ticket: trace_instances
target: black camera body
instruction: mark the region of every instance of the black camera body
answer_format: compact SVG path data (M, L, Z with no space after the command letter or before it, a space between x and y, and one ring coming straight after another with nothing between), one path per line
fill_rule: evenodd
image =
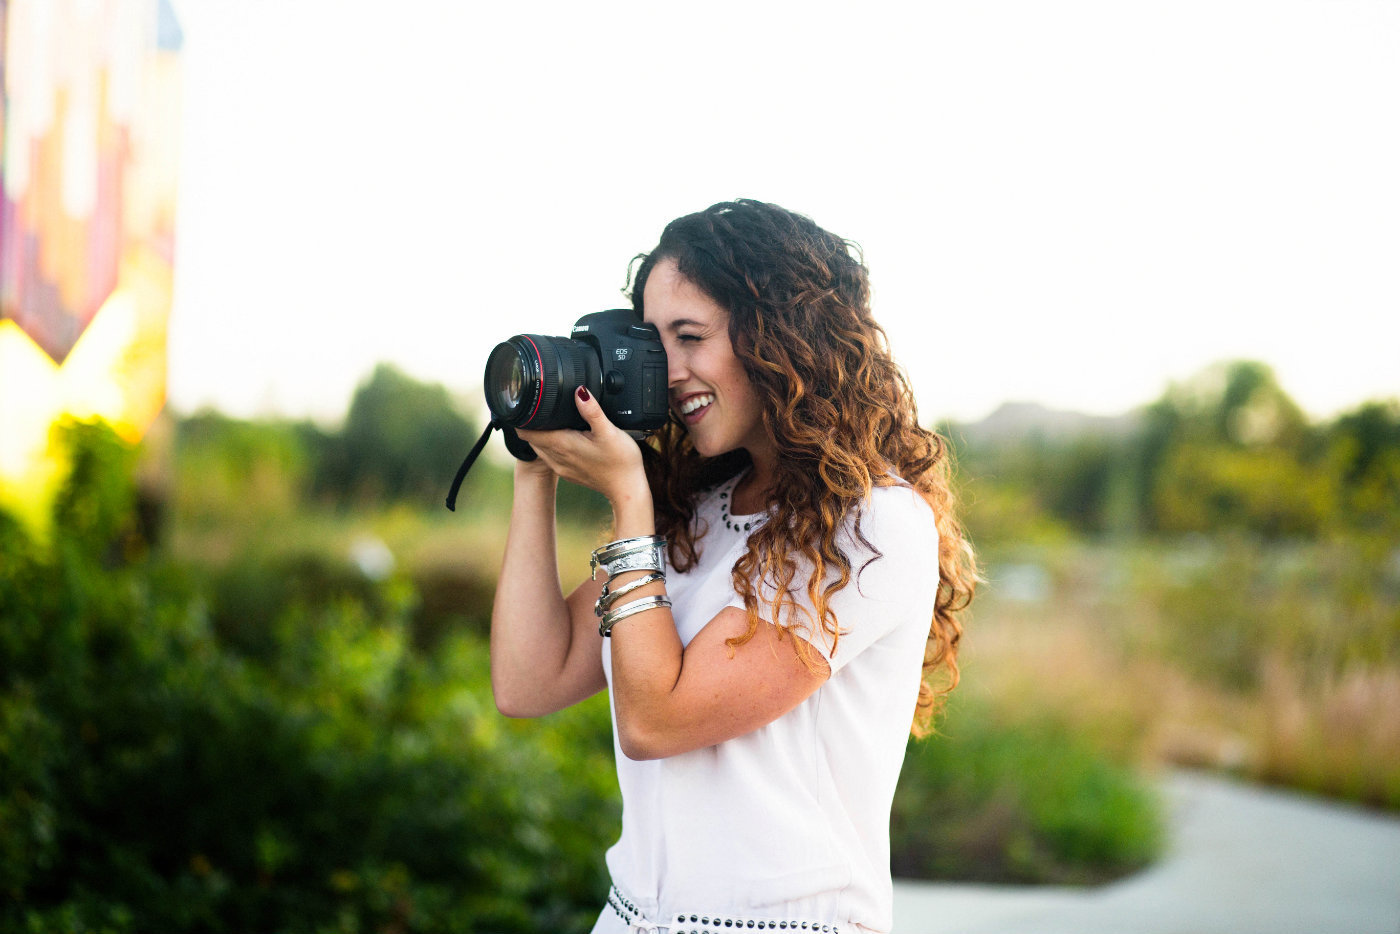
M545 430L587 428L572 395L582 385L597 399L611 422L638 439L663 426L668 418L667 360L656 326L639 321L629 309L614 309L581 316L567 338L527 334L519 334L497 345L488 358L484 378L485 397L495 423L505 430L508 449L519 459L532 460L535 452L515 435L514 429Z
M587 429L587 423L578 412L573 393L582 385L596 399L611 422L637 439L665 425L669 417L668 368L664 349L656 326L638 321L630 309L614 309L585 315L575 323L570 338L519 334L497 345L488 358L484 378L485 397L493 417L455 475L445 503L452 511L468 471L483 449L493 429L501 428L509 452L522 461L535 460L538 454L516 434L516 430Z

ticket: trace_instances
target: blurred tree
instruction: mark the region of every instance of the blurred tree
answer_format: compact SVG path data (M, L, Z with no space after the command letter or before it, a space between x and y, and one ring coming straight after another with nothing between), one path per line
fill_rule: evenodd
M1326 474L1310 471L1288 454L1274 449L1241 449L1224 445L1189 442L1177 447L1165 464L1154 493L1155 528L1164 532L1196 532L1241 531L1274 538L1318 535L1326 526L1334 503L1333 486Z
M1296 451L1306 429L1306 419L1297 405L1280 387L1272 370L1264 364L1252 361L1237 361L1226 366L1224 387L1214 414L1217 438L1237 445L1250 447L1271 446Z
M1066 528L1094 535L1130 524L1120 513L1127 511L1118 505L1128 450L1123 439L1110 434L1094 432L1048 436L1037 431L1025 437L987 439L961 446L958 452L960 482L969 510L969 527L984 544L1012 540L1024 536L1038 540Z
M1053 430L1041 427L989 431L985 425L941 426L941 432L957 441L971 530L978 533L983 545L1042 539L1048 527L1088 534L1240 532L1269 539L1363 533L1381 547L1400 533L1400 401L1369 402L1327 424L1311 425L1268 366L1253 360L1215 364L1167 391L1138 415L1136 427L1126 435L1087 427Z
M1341 505L1350 525L1359 529L1393 536L1400 533L1400 401L1371 402L1341 416L1324 430L1324 455L1328 469L1336 475L1340 488Z
M1256 446L1297 447L1306 429L1306 419L1299 408L1280 386L1271 368L1257 361L1234 361L1212 365L1181 384L1173 384L1153 408L1160 430L1166 430L1171 440L1221 443L1236 446Z
M1090 436L1076 439L1063 447L1043 475L1047 485L1044 496L1053 513L1083 531L1098 534L1110 529L1110 511L1114 480L1120 472L1123 458L1122 445L1114 439Z
M1148 532L1159 531L1152 493L1157 486L1165 463L1175 443L1183 431L1184 414L1169 394L1151 405L1144 412L1143 426L1134 446L1133 461L1133 500L1137 514L1137 527Z
M344 425L338 436L317 437L310 431L307 439L320 447L315 484L316 491L341 503L381 499L413 499L426 503L442 500L461 460L479 430L458 408L443 385L418 382L389 364L380 364L355 393Z
M1279 385L1271 368L1256 361L1235 361L1209 367L1185 383L1170 387L1164 397L1147 409L1143 431L1137 442L1137 501L1141 526L1148 531L1206 531L1218 528L1242 529L1271 536L1317 532L1329 511L1326 491L1302 470L1301 459L1308 437L1307 422L1301 410Z

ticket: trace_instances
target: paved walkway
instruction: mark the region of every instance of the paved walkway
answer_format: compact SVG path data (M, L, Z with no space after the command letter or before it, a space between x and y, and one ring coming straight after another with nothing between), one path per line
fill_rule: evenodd
M895 881L894 934L1400 934L1400 818L1298 795L1259 788L1204 774L1172 772L1164 782L1171 820L1171 842L1162 861L1136 876L1098 888L989 886Z

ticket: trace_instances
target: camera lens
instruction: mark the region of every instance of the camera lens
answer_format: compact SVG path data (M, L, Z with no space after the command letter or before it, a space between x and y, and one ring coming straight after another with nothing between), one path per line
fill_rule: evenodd
M506 405L513 409L519 405L524 388L525 379L523 366L517 355L509 361L509 367L503 387L503 399Z
M495 416L508 424L517 426L527 419L537 398L539 381L532 373L536 361L526 355L527 346L523 349L517 343L518 337L497 345L489 357L485 373L485 394L488 405Z
M582 342L566 338L535 335L518 335L496 346L488 359L484 387L487 403L497 420L512 427L545 430L564 428L585 428L586 424L578 413L573 398L573 390L582 384L597 392L601 379L596 352Z

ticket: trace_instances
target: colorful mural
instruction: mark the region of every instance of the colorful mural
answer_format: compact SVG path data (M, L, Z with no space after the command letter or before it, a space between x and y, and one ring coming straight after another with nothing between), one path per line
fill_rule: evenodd
M164 405L166 328L171 303L180 91L178 56L183 37L168 0L0 0L0 293L0 484L32 472L46 451L49 427L59 416L102 417L130 440L139 438Z

